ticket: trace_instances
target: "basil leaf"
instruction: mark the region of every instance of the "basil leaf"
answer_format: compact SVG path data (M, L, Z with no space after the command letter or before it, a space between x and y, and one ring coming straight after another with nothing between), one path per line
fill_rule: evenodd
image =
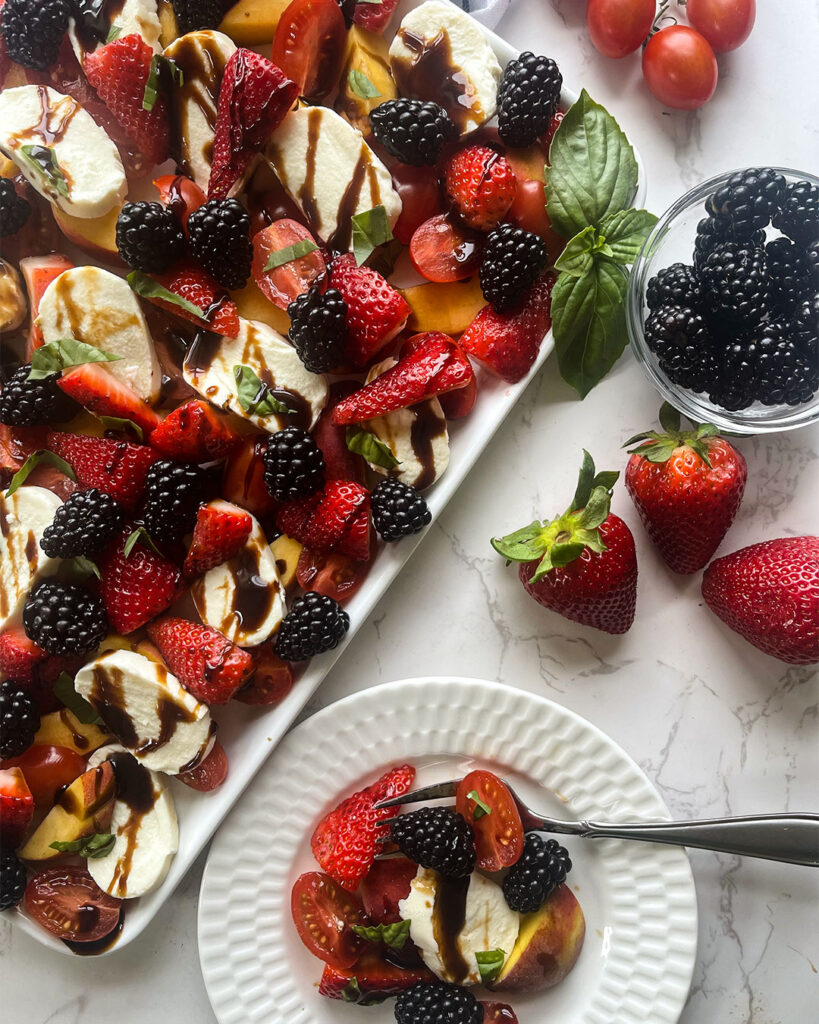
M585 89L563 119L551 143L550 164L546 178L547 210L551 224L559 234L568 239L589 225L599 226L605 217L628 207L635 194L638 176L638 168L632 147L616 121L606 109L593 101Z
M244 410L252 415L263 417L275 414L295 413L296 410L289 409L286 405L272 395L267 385L263 383L251 367L239 363L233 369L238 388L237 395L240 404Z
M304 239L298 242L271 253L264 267L264 272L270 271L302 257L318 249L318 247L311 239Z
M122 30L121 26L112 25L106 38L105 43L107 44L115 41L121 36Z
M368 941L374 943L381 943L393 949L403 949L410 933L410 920L402 920L392 924L380 924L376 926L370 926L352 925L353 932Z
M76 692L73 680L69 674L63 671L58 677L53 688L54 695L76 718L81 724L102 724L102 720L92 705Z
M157 555L161 556L161 553L145 528L146 527L140 526L130 534L126 540L123 550L124 557L128 559L136 545L139 544Z
M99 568L95 562L85 556L74 556L71 560L76 570L83 575L89 576L92 575L101 580L101 573Z
M559 275L552 293L551 309L553 332L561 376L584 397L607 374L622 353L627 341L624 306L627 283L624 273L612 261L600 258L594 261L591 267L579 278L564 274Z
M45 181L47 188L65 198L69 196L68 183L61 169L54 149L48 146L36 145L23 145L17 150L36 177Z
M364 99L368 99L380 96L381 94L372 81L361 71L355 68L350 70L348 77L348 83L350 88L353 93Z
M129 419L95 414L106 430L123 431L131 431L139 441L144 441L144 431L138 424Z
M352 217L352 234L353 250L357 265L361 266L377 247L392 240L393 236L387 217L384 205L379 205L370 210L365 211Z
M657 221L657 217L646 210L626 209L610 215L603 219L599 225L599 229L610 249L609 255L617 264L632 264L637 257L644 243Z
M30 370L28 376L28 380L41 380L56 372L75 366L93 363L119 361L122 357L106 351L94 345L90 345L73 338L64 338L49 342L36 349L32 354Z
M96 833L73 841L55 841L50 844L50 848L65 853L77 854L82 857L93 859L101 858L107 855L113 847L115 842L115 836L111 834Z
M142 106L145 111L152 111L163 88L163 76L171 83L181 87L184 83L184 76L182 70L174 60L159 54L154 54L151 60L149 74L144 90Z
M476 952L475 956L478 966L482 984L489 984L495 981L499 976L506 958L506 954L504 950L497 948L492 950Z
M476 806L472 813L473 820L477 820L492 813L491 807L482 800L476 790L474 789L467 794L468 798L474 801Z
M590 225L579 232L568 242L555 263L555 269L577 277L582 276L591 266L593 261L592 252L595 242L596 232L594 226Z
M358 426L348 426L346 433L346 444L349 450L364 457L368 462L389 470L400 464L390 448L373 434Z
M127 275L128 284L135 293L141 297L148 299L158 299L170 303L207 322L204 310L185 299L175 294L157 282L141 271L133 271Z
M38 450L31 454L20 469L14 475L5 493L6 498L10 497L21 486L36 467L43 463L52 465L72 480L77 480L74 470L67 462L51 451L45 450Z

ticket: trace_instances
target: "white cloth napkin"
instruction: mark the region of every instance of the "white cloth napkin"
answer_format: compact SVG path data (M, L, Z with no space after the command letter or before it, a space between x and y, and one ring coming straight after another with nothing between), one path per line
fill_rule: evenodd
M454 2L476 18L480 22L489 27L494 27L511 4L511 0L454 0Z

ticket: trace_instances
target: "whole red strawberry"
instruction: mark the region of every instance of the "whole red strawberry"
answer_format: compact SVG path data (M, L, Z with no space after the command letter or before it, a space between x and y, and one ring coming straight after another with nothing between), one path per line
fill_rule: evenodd
M236 556L244 546L253 528L253 519L247 511L218 498L199 507L191 543L183 568L185 578L194 578L204 574L212 568Z
M627 525L610 511L611 489L620 474L616 472L595 473L594 463L588 452L584 451L584 458L574 499L565 513L550 522L535 522L505 537L492 540L493 548L510 561L520 562L519 577L526 591L539 603L570 619L612 634L625 633L632 624L636 607L637 563L633 537Z
M452 158L445 171L445 185L447 197L452 207L466 224L475 229L483 231L491 231L501 222L514 201L517 185L515 174L507 159L494 149L484 145L472 145L460 151Z
M238 647L213 628L171 616L156 620L147 627L149 636L160 652L164 661L186 689L202 702L209 704L225 704L250 677L254 665L252 655Z
M703 574L702 594L710 609L730 627L759 649L789 664L811 664L819 662L819 536L801 536L782 538L751 545L714 561Z
M625 475L625 484L646 529L662 557L674 572L688 574L698 571L708 563L734 520L743 495L747 473L745 458L728 441L716 435L716 428L711 425L701 425L690 431L680 431L680 414L666 402L660 412L660 421L666 433L649 432L633 436L626 444L640 443L631 452Z

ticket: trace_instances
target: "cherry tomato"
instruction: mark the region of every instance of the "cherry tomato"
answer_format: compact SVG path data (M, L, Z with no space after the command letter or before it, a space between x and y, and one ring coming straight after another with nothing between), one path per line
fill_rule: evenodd
M512 1007L507 1004L497 1002L481 1001L481 1004L484 1008L484 1024L518 1024L518 1019Z
M331 597L342 604L350 600L361 587L369 571L370 563L366 561L359 561L337 552L322 554L305 547L299 557L296 574L299 585L306 591L311 591Z
M588 30L594 46L605 56L616 59L622 58L635 51L647 37L654 21L656 7L655 0L588 0L586 16Z
M410 256L416 270L430 281L441 283L453 282L469 278L478 269L483 251L483 241L481 237L453 221L448 214L439 214L427 220L416 229L410 241Z
M265 644L254 649L255 670L253 674L246 684L235 695L235 699L249 705L270 705L278 703L291 691L294 682L292 668L275 654L272 644Z
M336 0L293 0L282 14L274 34L272 60L290 78L299 85L299 94L310 100L321 99L334 89L340 76L346 45L347 32L343 14Z
M32 878L25 891L24 902L28 914L49 933L59 938L76 942L92 942L109 934L118 926L122 902L100 889L84 867L62 867L49 869Z
M300 876L294 885L291 896L291 912L296 928L303 943L313 955L339 969L346 970L356 962L367 943L352 931L352 926L367 923L363 907L357 896L344 890L328 875L318 872L309 872Z
M198 766L187 772L177 775L178 780L193 789L202 792L209 792L216 789L224 782L228 772L228 759L225 751L220 742L216 740L211 750Z
M549 261L554 262L565 245L565 241L552 230L546 207L545 184L539 180L519 180L515 198L504 220L540 236L546 241Z
M417 872L417 864L405 857L392 857L382 860L376 860L368 874L362 882L360 892L368 918L377 924L397 923L400 919L398 903L409 895L411 882Z
M0 767L5 768L16 766L21 769L37 806L43 808L49 808L53 805L56 792L73 781L86 770L86 762L79 754L67 747L38 744L30 747L21 755L1 762Z
M518 808L509 790L499 778L489 771L475 770L467 775L459 785L456 797L456 809L472 826L475 833L478 867L488 871L496 871L514 864L522 855L524 844L524 832Z
M730 51L742 45L750 34L754 26L756 11L756 0L688 0L685 10L690 25L703 35L715 51L720 52Z
M156 178L153 183L159 193L161 201L165 206L169 207L181 224L186 230L189 216L206 202L206 196L202 189L193 181L183 175L169 175Z
M476 402L478 394L477 379L474 375L470 382L464 387L440 395L439 400L446 419L453 420L464 418L470 413Z
M275 222L286 219L295 221L309 229L305 216L280 183L276 182L264 191L260 192L247 192L247 205L251 223L251 237Z
M643 53L642 64L644 78L651 92L665 105L679 109L695 109L701 107L711 98L717 85L718 73L717 61L712 47L700 33L686 26L674 25L657 32L649 41Z
M419 167L398 163L391 168L393 184L402 201L402 212L393 229L393 236L404 245L409 245L413 234L423 222L444 211L438 176L432 167Z
M253 239L254 255L252 265L253 276L259 288L268 299L280 308L286 310L290 303L316 282L323 290L326 286L327 268L321 250L317 248L302 256L269 270L265 269L272 254L304 241L316 244L315 239L307 228L293 220L285 219L274 222L256 234Z

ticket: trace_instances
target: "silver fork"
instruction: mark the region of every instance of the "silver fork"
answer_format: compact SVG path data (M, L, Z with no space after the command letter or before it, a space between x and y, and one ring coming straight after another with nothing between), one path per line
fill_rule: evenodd
M683 821L616 823L607 823L588 820L566 821L540 815L526 806L511 786L505 782L519 809L525 832L539 831L593 838L612 838L690 847L743 856L819 867L819 814L782 813ZM455 796L460 780L451 780L410 792L405 795L375 804L378 809ZM388 825L397 818L389 818L381 824Z

